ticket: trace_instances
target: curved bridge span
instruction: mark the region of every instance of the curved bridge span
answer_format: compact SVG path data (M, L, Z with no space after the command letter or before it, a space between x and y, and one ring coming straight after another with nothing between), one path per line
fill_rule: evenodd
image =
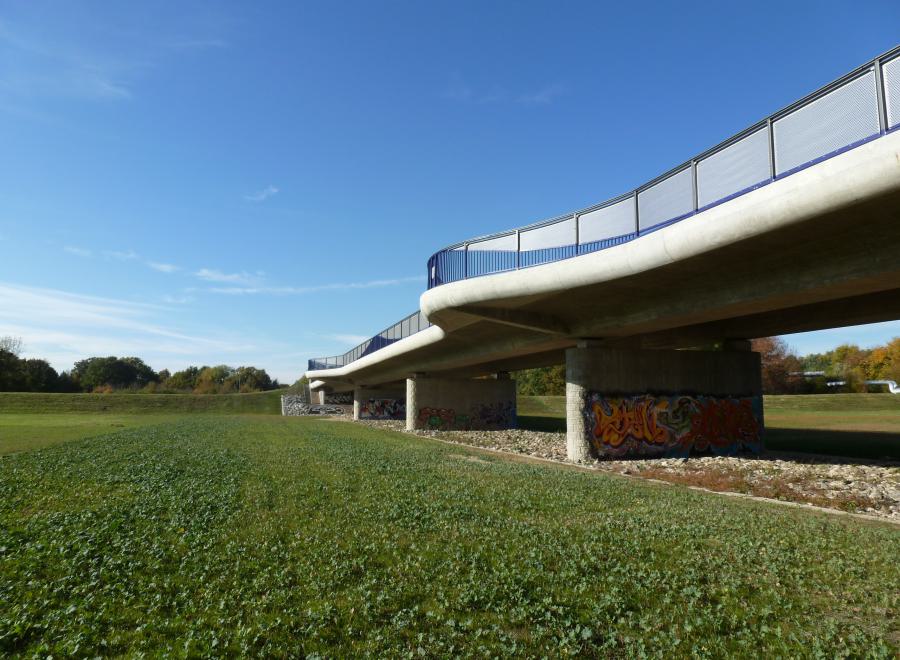
M567 362L569 457L633 454L670 455L696 451L728 452L761 447L762 429L758 357L747 351L750 338L900 318L900 72L899 47L632 192L599 205L538 224L449 246L428 259L428 290L421 295L419 311L342 356L312 360L307 374L318 389L356 392L358 415L367 416L369 401L404 400L408 427L504 426L514 424L514 390L507 371ZM678 349L716 346L712 352Z

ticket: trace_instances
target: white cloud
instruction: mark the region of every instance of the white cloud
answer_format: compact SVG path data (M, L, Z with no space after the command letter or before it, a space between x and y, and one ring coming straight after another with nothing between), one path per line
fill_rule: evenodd
M371 337L364 335L348 334L338 333L336 334L325 335L326 338L334 340L351 346L355 346L365 341Z
M193 302L194 298L190 296L180 296L164 295L162 298L163 302L170 304L179 304L177 305L187 304Z
M251 295L258 294L295 295L313 293L324 291L349 290L387 287L400 285L408 283L425 281L425 276L414 276L401 278L374 280L365 282L345 283L333 283L301 287L283 286L262 287L258 286L211 287L207 290L214 293L229 295Z
M227 283L245 285L254 285L262 280L263 273L258 271L255 275L244 271L237 273L226 273L216 269L202 268L194 274L195 276L205 281L212 282Z
M265 188L257 192L245 195L244 200L252 202L262 202L278 193L280 189L272 185L270 185Z
M66 246L63 248L65 252L84 258L90 258L92 255L92 251L84 248L73 246Z
M167 273L173 273L181 269L177 266L172 264L159 262L148 261L147 264L149 267L160 272Z
M102 252L105 256L121 261L125 261L134 260L139 258L138 254L132 250L122 251L118 251L109 250Z
M190 364L251 364L264 368L272 375L284 381L297 379L305 368L298 356L315 355L322 351L274 342L261 342L256 335L249 338L219 330L191 333L173 327L178 311L164 306L86 295L0 282L0 336L9 335L23 338L27 346L26 356L47 359L59 370L70 369L75 361L97 355L140 356L155 368L181 369Z

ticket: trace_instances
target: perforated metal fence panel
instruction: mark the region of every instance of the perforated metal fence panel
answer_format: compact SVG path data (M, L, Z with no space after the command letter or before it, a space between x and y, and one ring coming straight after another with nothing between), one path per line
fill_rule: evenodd
M774 122L776 171L779 175L830 153L879 133L874 70L870 71L783 117Z
M900 126L900 57L896 57L884 64L882 71L885 89L887 108L887 122L888 128L892 128Z
M578 216L579 230L579 243L588 243L633 233L636 229L635 204L632 196L614 204L582 214Z
M698 162L697 166L698 184L698 203L701 208L760 183L770 178L770 167L768 129L763 127L753 133Z
M639 228L643 230L684 215L693 211L693 200L692 177L690 168L685 168L678 172L640 192L638 197L639 217Z
M574 216L556 223L532 229L522 230L520 235L521 245L521 250L527 251L571 245L575 243L575 231Z

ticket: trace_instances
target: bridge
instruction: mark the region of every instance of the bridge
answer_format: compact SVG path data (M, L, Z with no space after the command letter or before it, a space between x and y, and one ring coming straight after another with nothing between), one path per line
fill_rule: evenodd
M405 416L407 428L504 428L516 425L515 386L509 371L566 363L567 455L574 461L599 456L718 454L761 449L764 427L759 356L750 350L751 338L898 319L900 310L900 53L899 46L632 191L599 204L538 223L448 246L427 259L428 289L420 296L419 310L342 355L310 360L307 374L315 391L353 393L356 418Z

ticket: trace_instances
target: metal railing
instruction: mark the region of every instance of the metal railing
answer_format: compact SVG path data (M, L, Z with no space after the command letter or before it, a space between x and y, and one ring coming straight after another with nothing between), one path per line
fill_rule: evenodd
M428 258L428 288L464 279L525 268L578 256L623 244L770 183L900 128L900 45L807 96L632 191L593 206L524 227L475 238L446 247ZM309 370L341 367L432 325L418 311L342 355L309 360Z
M896 47L835 81L630 192L585 209L519 228L467 240L444 248L428 259L428 289L455 281L534 266L606 249L632 240L758 188L894 130L900 128L900 47Z
M408 316L345 353L341 355L329 357L313 358L308 361L308 370L328 369L341 367L404 338L423 330L432 325L420 312L416 311Z

